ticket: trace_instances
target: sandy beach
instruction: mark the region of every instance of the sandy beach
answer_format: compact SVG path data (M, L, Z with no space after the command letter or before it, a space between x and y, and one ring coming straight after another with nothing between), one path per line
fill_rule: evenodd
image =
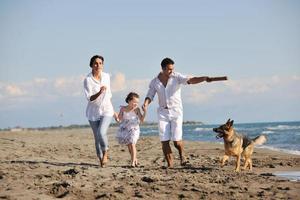
M137 144L139 167L135 168L129 168L130 157L126 146L118 145L114 137L116 128L109 128L109 141L110 145L108 166L100 169L95 151L94 140L91 129L30 131L10 132L0 132L0 199L53 199L57 198L72 199L300 199L300 182L292 181L282 177L274 176L274 172L285 171L300 171L300 156L264 149L256 148L253 157L253 172L243 171L239 173L234 173L234 162L233 158L224 168L219 168L219 157L223 155L224 150L222 144L184 141L186 156L189 162L188 166L181 166L173 144L172 148L175 156L175 167L171 169L166 169L158 137L141 137Z

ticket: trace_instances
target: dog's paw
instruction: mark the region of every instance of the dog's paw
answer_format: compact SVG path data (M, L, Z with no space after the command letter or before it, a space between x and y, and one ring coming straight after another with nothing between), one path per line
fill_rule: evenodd
M240 172L240 171L239 167L238 169L235 169L234 172Z

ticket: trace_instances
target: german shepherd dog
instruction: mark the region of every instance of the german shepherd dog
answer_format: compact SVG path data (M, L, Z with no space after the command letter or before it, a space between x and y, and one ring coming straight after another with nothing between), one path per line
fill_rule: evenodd
M251 157L254 149L254 145L260 145L266 142L267 139L265 135L260 135L253 139L251 139L246 136L239 134L234 130L233 125L234 121L229 119L226 123L222 125L217 128L213 128L214 132L218 133L217 138L222 138L224 139L224 143L225 153L222 159L221 160L221 166L223 167L225 163L228 159L231 155L232 156L236 157L236 164L235 171L238 172L240 171L240 158L243 157L245 161L244 168L243 166L244 171L248 166L250 171L252 171L252 161Z

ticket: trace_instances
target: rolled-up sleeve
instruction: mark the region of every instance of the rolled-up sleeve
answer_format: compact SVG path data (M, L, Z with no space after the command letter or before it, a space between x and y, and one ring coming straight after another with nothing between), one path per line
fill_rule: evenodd
M180 74L181 73L176 73L176 78L179 84L188 84L188 80L191 78L189 76Z
M149 88L147 93L146 98L149 98L152 102L154 98L156 93L155 84L155 79L151 81L149 85Z

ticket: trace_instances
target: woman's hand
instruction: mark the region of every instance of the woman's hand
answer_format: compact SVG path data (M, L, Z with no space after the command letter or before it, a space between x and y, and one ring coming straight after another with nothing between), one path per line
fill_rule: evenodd
M106 91L106 86L104 86L100 87L100 88L99 92L98 92L90 97L90 101L93 101L99 97L102 93Z
M113 116L116 122L119 123L120 121L119 116L118 118L118 113L114 112L114 115Z
M106 86L102 86L100 89L100 94L101 94L106 91Z

